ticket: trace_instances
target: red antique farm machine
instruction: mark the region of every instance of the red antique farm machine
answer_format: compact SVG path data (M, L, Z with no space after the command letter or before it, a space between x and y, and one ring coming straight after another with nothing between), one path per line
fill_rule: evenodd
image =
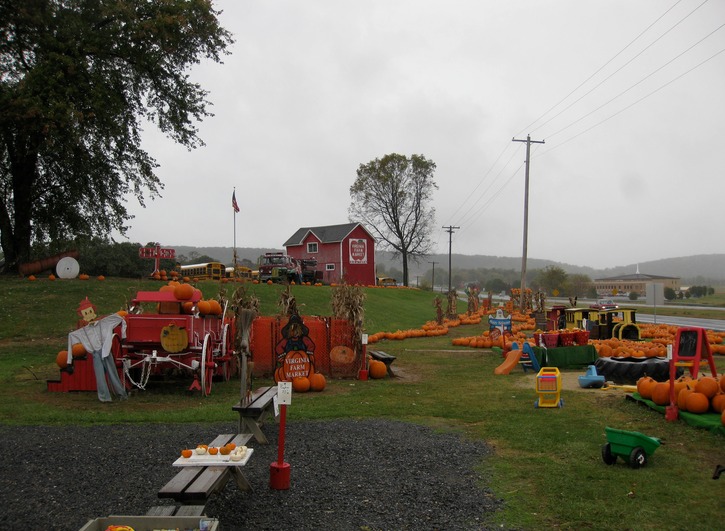
M213 378L218 375L229 381L236 368L236 358L234 354L234 317L226 317L226 306L215 311L201 311L200 307L207 301L201 301L201 293L196 289L190 299L177 299L173 291L139 291L133 300L126 319L127 327L125 340L116 334L113 341L112 354L122 364L124 380L143 390L150 377L170 371L190 372L194 379L189 390L200 390L205 397L211 392ZM158 313L146 313L146 306L155 304Z

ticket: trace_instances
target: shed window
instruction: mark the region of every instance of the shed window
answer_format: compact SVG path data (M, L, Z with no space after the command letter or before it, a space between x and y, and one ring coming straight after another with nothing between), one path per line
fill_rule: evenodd
M317 253L318 251L318 243L316 242L311 242L307 243L307 252L310 253Z
M331 271L335 270L335 264L333 263L330 263L326 264L326 269L327 271Z

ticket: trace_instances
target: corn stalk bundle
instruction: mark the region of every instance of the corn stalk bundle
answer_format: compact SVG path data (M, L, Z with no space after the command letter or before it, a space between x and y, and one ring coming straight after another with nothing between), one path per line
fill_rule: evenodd
M296 300L293 294L291 293L289 284L286 289L280 293L280 298L278 304L282 317L287 316L298 315L299 313Z
M331 305L333 314L336 318L349 320L353 326L353 347L356 352L362 352L361 336L364 330L364 307L365 295L362 289L358 286L351 286L344 283L333 288L331 300Z
M241 287L235 291L232 298L231 305L236 317L235 322L235 332L234 336L235 353L238 359L238 363L241 369L241 377L240 400L244 403L250 399L252 388L252 377L254 365L250 348L250 339L252 323L259 313L259 299L253 295L248 295L245 288Z

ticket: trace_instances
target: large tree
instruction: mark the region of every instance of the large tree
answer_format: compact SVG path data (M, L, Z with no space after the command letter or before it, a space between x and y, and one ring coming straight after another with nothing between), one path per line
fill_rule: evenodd
M434 162L421 155L406 156L393 153L365 164L361 164L357 171L357 177L350 189L351 203L349 210L350 220L363 223L374 231L384 248L393 250L394 254L402 258L403 274L403 283L406 287L409 283L408 260L429 254L431 247L430 237L433 227L435 210L429 205L433 191L438 188L432 177L436 167Z
M123 234L130 216L125 207L125 196L133 195L143 207L145 195L156 197L164 186L154 173L157 163L141 146L142 125L150 121L171 138L190 149L202 144L195 124L209 114L206 90L189 79L188 68L206 58L219 62L233 39L220 25L210 0L0 0L0 241L8 270L14 270L18 263L29 259L32 245L107 234L116 229Z

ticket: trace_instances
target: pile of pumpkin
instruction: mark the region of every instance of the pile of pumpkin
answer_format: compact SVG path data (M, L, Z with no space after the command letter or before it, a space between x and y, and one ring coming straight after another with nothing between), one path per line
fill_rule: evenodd
M294 392L302 393L310 391L318 392L323 391L326 386L326 379L324 375L320 373L312 372L308 377L304 376L300 376L292 378L292 388Z
M653 341L643 341L621 340L612 337L612 339L596 340L590 340L589 344L593 345L599 357L626 357L642 358L663 357L667 355L667 349L665 343Z
M476 348L489 348L496 347L501 348L506 351L511 350L513 341L521 344L528 342L531 346L535 346L535 340L527 335L522 331L518 331L509 335L501 335L496 339L492 339L490 330L486 330L481 335L456 338L452 340L452 345L457 346L466 346Z
M669 344L673 344L675 339L678 328L677 326L664 324L639 324L642 339L651 339L652 343L656 343L665 346ZM722 343L725 339L725 332L719 331L707 330L706 334L710 349L713 354L725 354L725 344Z
M173 292L175 298L181 301L181 313L188 314L193 314L194 303L190 300L197 291L201 296L201 291L189 284L173 280L159 289L160 292ZM219 301L215 299L201 299L195 304L200 315L221 315L223 311L222 307ZM161 313L176 313L177 309L174 302L168 303L163 302L158 305L157 311ZM162 311L165 307L165 311L161 312Z
M443 336L447 334L449 328L460 326L461 321L457 319L453 320L444 319L444 323L440 325L433 321L428 321L419 329L398 330L395 332L379 332L369 335L368 342L370 344L376 343L384 339L391 340L401 340L411 338Z
M701 376L697 379L684 375L674 381L674 394L678 410L696 414L701 414L709 412L721 413L723 423L725 426L725 374L718 377L708 376ZM659 382L648 376L643 376L637 382L637 391L642 398L650 400L661 407L670 405L670 381Z

